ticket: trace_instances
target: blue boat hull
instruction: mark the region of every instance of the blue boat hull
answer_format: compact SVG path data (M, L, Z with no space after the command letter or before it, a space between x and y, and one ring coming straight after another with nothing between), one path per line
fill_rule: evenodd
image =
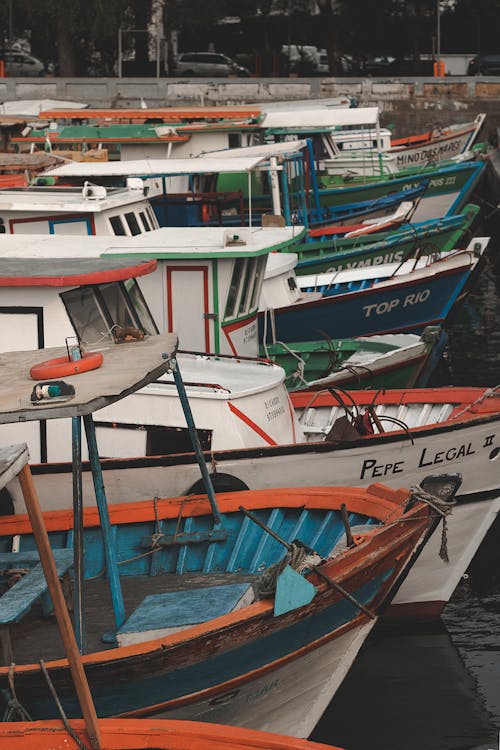
M383 287L373 287L345 293L325 292L322 299L281 308L274 310L277 340L285 342L316 340L321 333L333 338L348 338L395 332L408 332L421 333L425 326L443 324L470 277L470 268L434 276ZM262 341L265 312L260 312L259 317L259 340Z

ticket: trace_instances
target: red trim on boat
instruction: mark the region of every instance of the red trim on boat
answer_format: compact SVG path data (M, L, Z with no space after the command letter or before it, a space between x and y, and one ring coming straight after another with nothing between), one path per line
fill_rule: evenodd
M240 419L246 424L261 437L270 445L276 446L277 442L274 440L261 428L252 420L242 412L238 408L233 405L231 401L228 401L228 405L230 410Z
M134 266L129 266L79 274L75 274L52 276L0 276L0 287L14 287L51 286L62 287L76 285L82 286L87 285L109 283L115 281L121 281L130 279L135 277L147 275L157 269L157 261L154 259L149 261L143 261Z

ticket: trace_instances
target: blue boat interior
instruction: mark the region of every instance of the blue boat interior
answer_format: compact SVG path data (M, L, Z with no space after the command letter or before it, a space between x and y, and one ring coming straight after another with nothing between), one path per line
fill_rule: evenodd
M161 519L156 515L152 521L111 524L111 533L117 557L127 621L123 624L124 632L130 629L129 621L140 623L148 631L148 612L153 623L171 600L164 596L170 592L176 592L175 600L184 600L185 591L198 591L199 599L193 593L197 613L202 612L202 620L208 619L212 610L207 606L200 607L200 601L210 601L216 596L220 601L215 607L221 614L231 600L251 584L256 584L262 574L285 557L287 550L267 529L286 542L298 540L323 558L336 554L346 547L345 525L340 510L277 507L256 510L254 514L266 529L240 511L221 514L221 523L214 527L212 514ZM2 608L15 594L16 583L12 586L12 576L24 566L30 569L39 566L34 538L30 533L19 536L3 536L0 540L1 586L6 593L0 598L0 625L9 626L14 661L19 664L64 657L63 648L57 636L57 626L48 604L45 589L34 588L30 594L28 576L19 597L16 613L7 618ZM98 525L84 530L84 575L85 651L99 651L110 648L110 633L116 633L111 596L108 584L102 531ZM73 530L49 531L51 546L55 550L61 575L68 574L74 538ZM379 524L379 519L351 512L347 519L353 533L364 532ZM187 604L171 607L181 619L185 616ZM169 624L175 626L170 615Z

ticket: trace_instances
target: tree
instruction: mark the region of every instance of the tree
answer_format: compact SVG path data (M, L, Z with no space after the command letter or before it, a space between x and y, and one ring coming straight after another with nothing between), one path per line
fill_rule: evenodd
M152 0L70 0L15 0L15 24L17 35L30 40L32 52L40 57L45 63L54 62L59 76L87 75L95 66L100 74L111 73L117 59L118 29L122 26L130 28L146 28L151 18ZM147 57L147 39L144 33L143 39L136 42L136 51Z

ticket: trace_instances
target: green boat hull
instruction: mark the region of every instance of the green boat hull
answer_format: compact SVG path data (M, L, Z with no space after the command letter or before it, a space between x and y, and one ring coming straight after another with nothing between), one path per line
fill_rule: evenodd
M284 344L278 342L261 348L261 356L276 362L285 370L285 384L289 391L314 388L328 387L328 383L320 382L334 375L333 387L342 386L350 389L391 388L404 388L422 386L424 368L434 350L444 345L445 338L439 327L431 326L426 329L420 338L421 346L399 362L377 363L377 358L392 352L396 354L402 347L390 342L390 336L386 337L386 341L381 341L379 337L372 339L355 339L325 340ZM354 361L353 356L357 356L358 362ZM360 353L364 354L360 360Z
M346 268L357 268L404 261L411 257L448 252L465 244L464 237L469 241L468 231L479 212L479 207L471 204L464 211L462 220L458 225L447 227L436 224L431 227L402 229L397 232L382 232L355 238L328 239L308 242L291 248L290 251L298 254L297 275L334 271Z

